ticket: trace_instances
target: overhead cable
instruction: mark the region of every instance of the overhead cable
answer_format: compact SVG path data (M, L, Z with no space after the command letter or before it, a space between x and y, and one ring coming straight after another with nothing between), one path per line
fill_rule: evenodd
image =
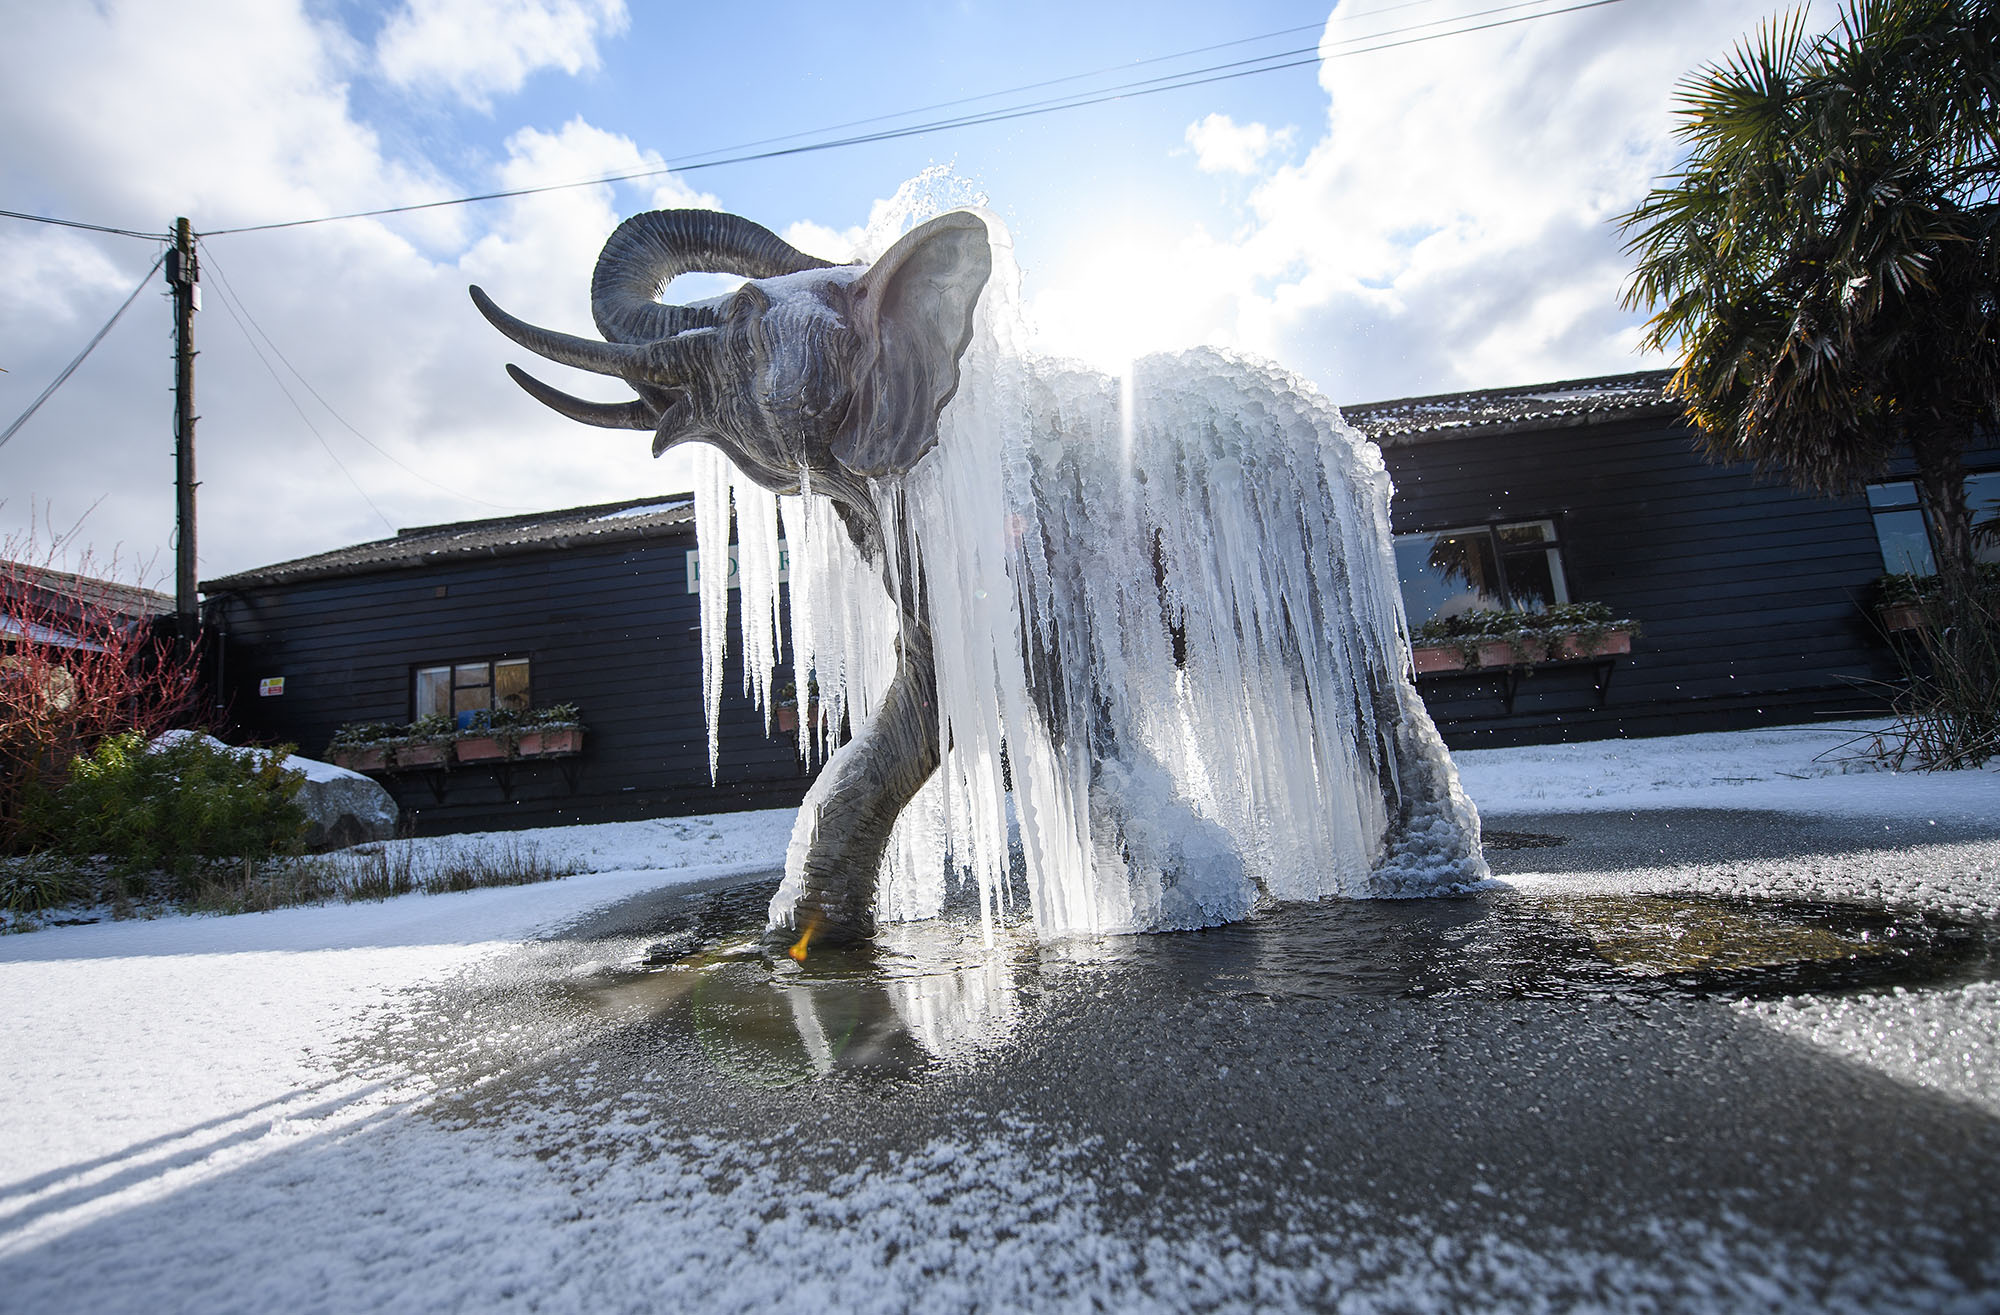
M218 299L247 342L256 357L273 379L286 399L336 467L362 499L394 535L396 527L369 495L317 428L255 340L229 294L225 283L217 285L223 294Z
M147 240L162 241L167 240L167 235L158 232L150 233L60 218L10 210L0 210L1 217Z
M36 412L71 376L110 331L137 297L145 288L165 260L164 249L139 282L106 323L31 404L0 435L0 446L4 446Z
M236 291L208 245L202 242L205 269L217 277L221 290L234 304L235 309L297 380L332 417L363 443L392 464L418 479L459 499L506 511L527 511L533 508L511 504L500 504L468 494L444 484L409 466L371 439L334 408L283 352L255 318L247 304Z
M353 219L376 217L623 182L812 153L1030 117L1312 65L1617 4L1625 0L1586 0L1567 6L1394 41L1380 39L1458 19L1436 20L1349 41L1379 43L1321 55L1317 48L1305 48L1142 81L1070 97L851 136L704 160L697 156L651 168L578 180L301 219L208 230L204 238L285 229ZM1278 63L1261 63L1294 55L1309 56ZM1523 7L1518 4L1480 12L1493 13Z

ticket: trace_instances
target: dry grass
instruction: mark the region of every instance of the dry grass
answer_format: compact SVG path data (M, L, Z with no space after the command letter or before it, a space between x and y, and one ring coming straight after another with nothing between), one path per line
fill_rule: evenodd
M329 854L244 863L240 868L213 867L203 874L191 897L176 899L162 892L170 885L163 876L155 889L132 890L130 879L113 880L89 867L43 857L0 861L0 913L6 914L4 929L30 930L56 915L100 912L112 918L152 915L173 910L214 914L262 912L290 906L379 901L415 893L440 894L490 887L524 885L559 879L583 871L581 864L550 859L535 845L512 838L457 846L447 841L375 843Z

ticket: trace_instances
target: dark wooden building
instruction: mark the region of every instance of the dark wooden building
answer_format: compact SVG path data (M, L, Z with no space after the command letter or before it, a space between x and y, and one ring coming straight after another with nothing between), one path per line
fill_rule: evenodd
M1643 627L1629 655L1423 676L1418 685L1454 748L1734 728L1882 710L1896 664L1871 609L1873 584L1886 568L1928 571L1928 546L1905 472L1852 499L1812 498L1745 468L1708 464L1662 391L1664 372L1353 406L1345 415L1379 442L1397 486L1392 518L1412 625L1442 611L1597 600ZM701 701L698 601L689 584L695 533L688 498L659 498L435 527L208 582L207 617L221 637L221 681L239 734L321 752L342 723L412 720L447 682L460 700L578 705L588 730L580 756L389 773L384 778L425 830L621 819L796 804L807 784L791 733L766 734L762 716L741 695L740 640L731 624L719 782L710 784ZM2000 451L1973 453L1972 498L1989 516L2000 503Z
M244 737L293 743L319 757L340 725L368 721L408 723L422 711L423 684L439 670L476 693L481 674L495 704L512 697L536 707L574 703L587 729L579 756L389 772L380 777L423 831L571 823L795 805L808 784L790 734L766 735L763 715L741 696L740 636L732 618L721 720L720 779L710 781L701 696L698 596L689 589L694 533L692 502L683 495L408 530L386 539L205 582L207 624L219 635L220 678L233 730Z
M1536 608L1546 602L1599 601L1643 628L1630 653L1614 660L1425 676L1418 685L1452 747L1477 747L1738 728L1882 710L1898 668L1872 606L1875 582L1888 570L1932 572L1928 543L1905 465L1863 495L1834 499L1804 494L1745 465L1713 465L1696 452L1694 434L1661 392L1669 376L1663 371L1344 407L1348 420L1378 441L1395 483L1392 518L1410 623L1456 606ZM1971 453L1969 489L1978 517L2000 511L2000 450Z

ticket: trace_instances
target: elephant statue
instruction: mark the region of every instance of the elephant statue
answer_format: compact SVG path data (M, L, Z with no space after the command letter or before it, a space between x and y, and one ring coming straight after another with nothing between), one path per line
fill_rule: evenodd
M637 393L633 401L604 404L571 397L509 364L508 373L528 393L570 419L592 425L652 431L655 456L685 441L712 443L757 484L783 496L808 491L830 499L854 544L896 591L879 514L864 481L907 471L936 443L938 417L959 386L958 363L973 335L973 312L991 271L987 228L977 214L942 214L907 233L871 265L835 265L800 252L765 228L737 216L703 209L643 213L624 222L605 243L592 279L592 312L604 342L539 329L504 312L477 286L469 290L480 312L509 339L551 361L622 379ZM805 851L795 918L823 945L868 939L875 931L875 881L895 820L940 762L931 633L919 604L903 597L897 674L870 725L831 755L810 800L817 822ZM667 283L689 271L738 275L749 280L727 295L680 307L655 300Z
M1272 365L1208 348L1142 359L1120 380L1001 346L994 307L1010 305L995 263L1004 237L976 212L947 212L912 228L870 265L829 265L735 215L681 209L625 221L603 247L591 285L600 342L528 326L471 289L481 313L513 341L555 362L623 379L637 396L621 403L585 402L507 367L525 391L567 417L592 425L652 430L654 454L696 440L718 448L748 480L775 494L823 496L837 520L820 544L850 539L860 558L843 580L880 576L895 664L872 708L829 758L803 807L771 922L824 944L869 940L876 929L878 884L899 818L934 776L977 824L981 892L995 891L1009 823L992 803L1002 777L1010 780L1035 917L1051 931L1198 927L1245 916L1259 899L1436 894L1486 879L1476 817L1414 685L1389 530L1389 480L1379 452L1311 384ZM733 293L683 306L656 300L673 278L696 270L746 278ZM1010 614L965 580L998 580L1004 556Z

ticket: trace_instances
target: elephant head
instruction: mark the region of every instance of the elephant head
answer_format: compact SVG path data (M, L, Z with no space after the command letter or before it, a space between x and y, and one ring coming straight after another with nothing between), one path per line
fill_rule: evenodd
M986 226L975 214L957 211L934 218L904 236L871 265L836 266L801 253L768 230L743 218L702 209L642 213L622 223L603 247L592 281L592 308L603 342L536 328L503 312L475 285L471 297L485 317L516 343L559 363L621 378L638 394L631 402L593 403L558 391L510 364L508 373L530 394L569 418L598 426L653 430L655 456L684 441L707 441L722 449L745 474L773 492L796 495L804 483L835 500L864 550L866 511L860 478L897 474L915 464L936 440L937 417L958 387L959 359L972 337L974 308L991 269ZM693 271L741 275L749 280L731 294L683 306L655 300L672 278Z

